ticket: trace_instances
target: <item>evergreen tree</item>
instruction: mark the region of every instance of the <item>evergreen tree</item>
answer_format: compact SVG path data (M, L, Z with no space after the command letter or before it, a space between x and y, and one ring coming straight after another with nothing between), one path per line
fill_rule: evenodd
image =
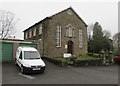
M88 52L95 53L99 53L103 50L102 49L105 51L106 51L109 50L107 51L113 50L113 46L112 41L108 36L108 34L105 34L103 30L102 32L102 27L100 26L98 22L96 22L93 27L93 34L92 39L89 35L88 46ZM107 33L108 33L108 31L104 31ZM109 34L110 36L110 31Z
M92 41L93 49L94 54L95 53L99 53L103 48L104 47L103 42L104 38L103 40L103 34L102 29L98 22L97 21L94 25L93 32L93 41L92 39L93 43Z

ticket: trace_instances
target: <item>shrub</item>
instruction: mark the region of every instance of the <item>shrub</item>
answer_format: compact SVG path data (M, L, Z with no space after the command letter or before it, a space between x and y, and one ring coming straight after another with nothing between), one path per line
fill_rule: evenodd
M82 60L90 60L95 58L95 57L87 55L80 55L82 56L78 56L76 59L77 61Z
M71 58L66 58L67 64L69 65L73 65L74 64L74 60Z
M87 53L88 56L93 56L91 57L99 58L100 56L100 54L91 53Z
M63 57L54 57L56 58L52 58L58 60L62 62L66 62L66 59Z
M46 57L45 59L50 62L55 64L59 66L66 67L67 65L67 63L65 59L63 58L56 58L58 57L50 58Z

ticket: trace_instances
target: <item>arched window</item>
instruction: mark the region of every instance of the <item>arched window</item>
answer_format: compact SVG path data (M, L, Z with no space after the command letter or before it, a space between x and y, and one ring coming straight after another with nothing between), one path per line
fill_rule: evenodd
M61 47L61 25L57 25L56 28L56 47Z
M81 28L79 30L79 47L82 48L83 46L83 32Z
M36 36L36 28L34 28L33 35L34 36Z
M25 39L29 38L28 37L27 31L25 34Z
M69 24L67 27L66 32L66 36L70 37L74 37L74 27L71 27L73 26Z
M68 29L69 33L69 37L72 37L72 31L73 31L71 26L69 26Z
M39 29L39 35L43 34L42 33L42 24L40 24Z
M30 29L29 34L29 38L33 37L32 36L32 31Z

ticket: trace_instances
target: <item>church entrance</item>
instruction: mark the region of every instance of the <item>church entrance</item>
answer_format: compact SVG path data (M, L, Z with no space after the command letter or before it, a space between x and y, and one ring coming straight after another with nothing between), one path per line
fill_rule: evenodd
M73 54L73 43L70 39L70 41L68 41L67 46L68 46L67 49L67 53L69 53Z

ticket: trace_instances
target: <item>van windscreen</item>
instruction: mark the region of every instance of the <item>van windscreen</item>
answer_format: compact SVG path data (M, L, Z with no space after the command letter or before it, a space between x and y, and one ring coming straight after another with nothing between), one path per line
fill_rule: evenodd
M40 59L40 56L38 52L36 51L24 51L24 59Z

